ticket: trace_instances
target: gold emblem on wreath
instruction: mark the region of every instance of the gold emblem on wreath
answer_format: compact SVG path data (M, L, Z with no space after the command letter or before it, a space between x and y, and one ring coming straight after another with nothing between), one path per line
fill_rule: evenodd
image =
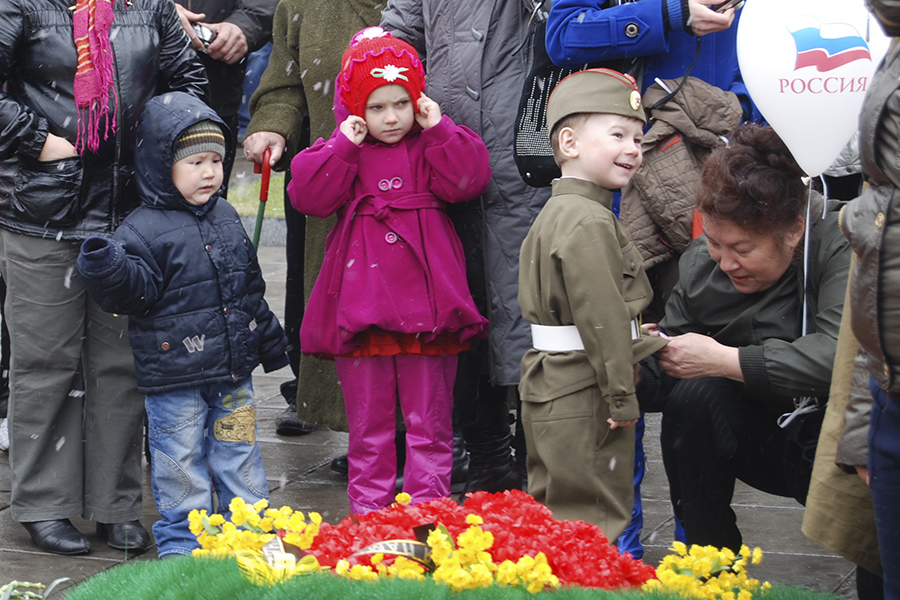
M255 441L255 410L253 406L243 406L233 411L230 415L215 420L214 428L214 435L217 440L227 442L245 442L252 445Z

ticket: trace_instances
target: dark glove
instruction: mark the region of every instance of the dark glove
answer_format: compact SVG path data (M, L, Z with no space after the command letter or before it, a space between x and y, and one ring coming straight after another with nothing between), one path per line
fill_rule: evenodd
M88 261L92 262L106 260L113 252L113 246L109 239L100 237L90 237L83 242L81 248L81 255Z
M85 240L82 244L79 256L76 263L77 269L82 276L89 274L98 274L102 273L114 263L116 255L116 249L117 243L110 239L99 237L92 237Z

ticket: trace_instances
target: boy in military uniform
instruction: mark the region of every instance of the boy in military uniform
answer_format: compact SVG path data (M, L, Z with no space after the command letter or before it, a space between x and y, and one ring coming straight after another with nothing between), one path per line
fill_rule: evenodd
M553 182L552 196L535 221L522 246L520 257L519 301L525 319L532 324L533 348L523 356L520 388L527 449L528 491L562 519L578 519L598 525L613 542L630 522L633 496L634 427L640 414L635 392L635 364L664 345L664 339L643 334L637 317L652 299L651 287L642 267L642 258L612 213L613 190L625 187L641 163L641 142L646 119L634 79L611 69L592 69L572 74L559 83L549 98L547 115L552 147L563 176Z

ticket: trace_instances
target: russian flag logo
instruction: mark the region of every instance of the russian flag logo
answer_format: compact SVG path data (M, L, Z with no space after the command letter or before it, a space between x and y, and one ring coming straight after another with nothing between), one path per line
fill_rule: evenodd
M818 72L827 72L857 60L872 60L868 45L852 25L845 23L821 23L811 24L807 23L797 29L789 30L794 40L797 51L794 71L807 67L815 67Z

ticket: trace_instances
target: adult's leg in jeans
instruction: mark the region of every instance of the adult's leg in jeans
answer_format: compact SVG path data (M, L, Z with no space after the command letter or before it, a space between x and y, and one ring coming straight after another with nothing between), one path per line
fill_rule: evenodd
M362 514L385 508L393 502L397 472L395 438L396 432L397 376L394 357L382 357L354 358L335 358L335 365L344 397L349 429L348 452L348 493L351 511Z
M84 517L103 523L117 523L139 519L142 515L142 474L141 465L142 433L144 418L144 396L138 391L134 369L134 362L128 335L128 318L104 312L92 299L87 300L88 320L85 327L84 360L85 404L84 418L85 484Z
M630 523L619 537L617 542L617 546L620 553L628 552L635 558L640 559L643 555L644 549L640 539L643 523L642 502L640 493L646 466L643 438L645 429L644 413L643 412L635 427L635 447L633 484L634 490L634 498Z
M453 453L453 432L452 428L453 390L457 364L457 356L430 356L407 355L394 357L398 375L398 389L401 407L406 427L406 459L403 490L410 494L415 503L449 496Z
M900 599L900 574L893 570L900 557L900 513L896 504L900 496L900 402L891 398L879 388L873 380L870 386L874 400L872 408L869 435L869 470L879 548L884 569L884 588L885 598L892 600Z
M663 413L661 443L664 463L675 513L684 526L687 544L713 545L738 551L743 541L731 505L736 478L758 489L778 495L790 495L783 469L784 436L772 417L765 412L759 402L744 395L742 384L725 379L680 380L668 396Z
M70 396L81 359L87 295L73 271L79 248L79 243L25 236L0 229L0 269L7 284L5 311L11 339L10 421L12 486L11 506L13 519L25 522L67 518L82 514L83 504L82 398Z

